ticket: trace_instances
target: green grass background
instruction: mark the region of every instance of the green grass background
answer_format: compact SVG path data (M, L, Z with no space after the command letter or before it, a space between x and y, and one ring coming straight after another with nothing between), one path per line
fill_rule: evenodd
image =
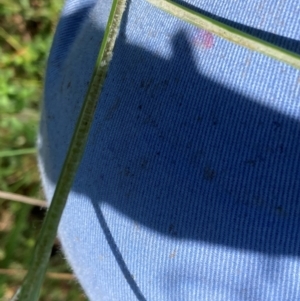
M43 85L46 61L63 0L0 0L0 190L43 199L43 195L40 182L35 154L15 155L15 151L30 149L35 147ZM0 300L5 301L10 299L22 280L19 269L27 269L35 241L45 213L41 208L21 203L0 199L0 269L15 269L14 275L0 274ZM82 301L86 299L78 285L74 280L60 280L46 278L40 300L46 301L55 300L67 300ZM60 250L58 240L53 247L52 254L48 270L52 272L65 273L71 273Z

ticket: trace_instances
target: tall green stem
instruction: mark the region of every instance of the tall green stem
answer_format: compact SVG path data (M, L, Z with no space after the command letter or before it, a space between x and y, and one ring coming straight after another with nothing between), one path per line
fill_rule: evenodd
M236 44L258 52L286 63L300 70L300 56L287 50L264 41L234 28L204 15L194 11L181 5L169 0L147 0L153 5L189 23L206 30Z
M112 57L112 53L120 25L121 20L125 7L126 0L114 0L112 6L106 29L90 84L84 102L71 142L52 200L36 244L29 272L26 276L18 294L14 299L21 301L34 301L38 300L41 286L43 282L53 243L57 234L58 225L70 190L83 154L94 113L105 79L110 61Z

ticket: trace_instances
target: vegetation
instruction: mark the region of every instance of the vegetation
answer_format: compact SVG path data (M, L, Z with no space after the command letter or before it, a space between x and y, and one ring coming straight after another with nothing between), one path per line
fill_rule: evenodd
M0 0L0 141L0 190L43 199L35 155L35 146L39 115L39 108L42 95L42 84L46 61L61 6L63 1L37 0ZM21 270L27 269L37 234L40 228L45 212L42 208L10 201L6 199L0 199L0 300L7 301L20 285L24 275ZM71 276L70 271L62 255L58 241L56 241L52 250L49 272L60 273L52 275L46 281L42 291L41 300L68 300L81 301L86 300L81 290Z

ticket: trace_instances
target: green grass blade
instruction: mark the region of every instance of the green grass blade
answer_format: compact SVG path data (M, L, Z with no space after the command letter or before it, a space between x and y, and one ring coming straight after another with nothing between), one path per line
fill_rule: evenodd
M221 22L215 20L200 13L194 11L181 5L168 0L147 0L153 5L187 22L210 32L216 35L239 45L258 52L281 61L294 67L300 70L300 56L297 54L284 49L245 33Z
M33 154L37 153L35 148L30 148L28 149L22 149L12 150L8 150L0 151L0 158L3 157L9 157L22 155Z
M112 57L112 53L123 13L124 12L126 0L114 0L103 39L90 84L80 114L62 170L60 175L52 201L44 222L36 244L30 268L19 291L13 300L26 301L34 301L38 300L41 286L45 275L53 243L57 234L58 225L79 164L83 155L88 135L96 105L99 98L99 94L104 83L109 63Z

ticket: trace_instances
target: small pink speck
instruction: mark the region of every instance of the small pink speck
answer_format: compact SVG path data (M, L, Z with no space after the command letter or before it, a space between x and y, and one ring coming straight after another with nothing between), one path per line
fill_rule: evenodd
M209 32L205 30L199 29L197 29L195 34L194 36L193 43L197 46L205 49L209 49L213 47L214 45L214 35Z

